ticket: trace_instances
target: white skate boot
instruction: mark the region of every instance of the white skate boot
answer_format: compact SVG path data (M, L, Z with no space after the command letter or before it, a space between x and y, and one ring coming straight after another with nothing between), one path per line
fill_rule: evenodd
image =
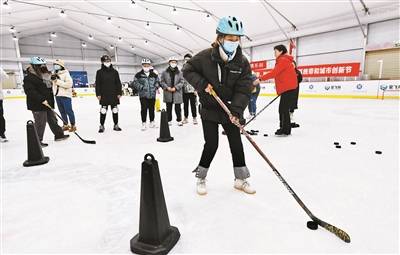
M144 121L142 124L141 130L144 131L147 129L146 124Z
M206 179L204 178L197 178L197 193L200 195L205 195L207 194L206 183Z
M248 194L255 194L256 192L256 190L255 190L251 187L249 182L245 179L243 180L239 179L235 179L234 186L235 189L243 191Z
M154 121L151 121L149 125L150 128L155 128L156 126Z

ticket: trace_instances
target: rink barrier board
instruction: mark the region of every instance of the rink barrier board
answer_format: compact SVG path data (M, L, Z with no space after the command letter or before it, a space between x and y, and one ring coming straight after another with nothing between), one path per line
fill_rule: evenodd
M382 99L382 95L385 94L384 99L400 99L400 80L375 80L373 81L349 81L327 82L304 82L300 84L300 97L305 98L326 98L349 99ZM3 94L6 99L20 99L26 97L24 93L23 89L3 89ZM274 83L262 83L261 86L260 96L276 96L275 85ZM95 88L75 88L78 97L91 96L95 96Z

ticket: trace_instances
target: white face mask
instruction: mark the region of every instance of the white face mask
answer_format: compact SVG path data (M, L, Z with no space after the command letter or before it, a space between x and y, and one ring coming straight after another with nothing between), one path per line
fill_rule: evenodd
M150 71L150 67L143 67L143 71L146 73L148 73Z
M108 67L107 68L111 66L111 62L104 62L104 64L103 62L104 66Z
M61 66L57 64L56 63L53 67L55 71L61 70Z
M177 66L177 64L176 63L172 63L169 65L173 68L176 68Z

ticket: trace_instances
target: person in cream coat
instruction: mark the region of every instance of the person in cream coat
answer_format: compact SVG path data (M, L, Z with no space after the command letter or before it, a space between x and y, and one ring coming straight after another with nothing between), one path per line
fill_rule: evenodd
M72 132L76 131L75 117L74 112L72 106L72 101L73 81L68 70L65 67L64 61L58 58L53 64L54 73L52 74L51 78L53 85L53 92L56 98L57 106L64 121L63 126L63 130Z

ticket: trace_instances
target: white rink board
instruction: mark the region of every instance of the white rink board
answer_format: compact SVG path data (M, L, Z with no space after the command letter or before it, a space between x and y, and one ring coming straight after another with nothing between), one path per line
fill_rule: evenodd
M314 97L343 98L377 98L378 94L380 99L384 90L385 92L385 98L399 98L400 80L375 80L373 81L349 81L327 82L302 82L300 85L300 96L305 97ZM274 83L262 83L261 95L276 95Z
M385 90L385 98L391 98L400 99L400 80L385 80L377 81L349 81L327 82L302 82L300 85L300 97L313 97L322 98L326 97L331 98L369 98L373 99L382 97L382 94ZM19 98L24 98L25 96L23 89L4 89L3 94L6 99ZM276 94L274 83L263 83L261 86L261 95L268 96ZM78 94L78 96L91 96L95 95L95 88L75 88L75 90Z

